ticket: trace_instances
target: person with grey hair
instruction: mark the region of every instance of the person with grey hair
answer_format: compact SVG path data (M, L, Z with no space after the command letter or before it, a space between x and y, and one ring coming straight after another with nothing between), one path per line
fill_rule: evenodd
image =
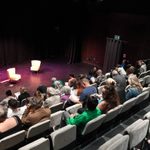
M9 118L7 118L7 112L8 110L6 106L4 105L0 105L0 139L5 137L9 135L19 131L22 130L22 123L18 116L14 116Z
M60 91L59 90L52 87L48 87L47 90L47 99L45 101L48 103L49 107L53 105L61 102L60 93Z
M68 100L70 96L71 92L71 90L70 86L63 86L61 90L61 95L62 93L61 97L61 101L63 101L63 102Z
M35 98L37 97L32 97L29 99L29 103L27 107L27 108L24 113L21 120L22 120L23 123L27 128L37 123L45 120L50 119L51 112L49 108L46 108L42 107L43 103L43 101L39 99Z

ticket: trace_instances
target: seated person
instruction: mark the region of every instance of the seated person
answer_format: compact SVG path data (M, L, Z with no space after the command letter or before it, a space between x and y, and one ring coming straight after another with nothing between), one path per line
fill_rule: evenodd
M136 75L132 74L130 76L129 74L128 81L129 85L127 86L125 90L126 92L126 100L128 100L134 97L135 97L141 93L142 93L143 88L140 82L139 81L139 80Z
M102 98L98 105L98 108L104 113L106 113L111 109L119 105L120 104L120 100L118 95L116 91L114 86L110 85L104 85L102 89Z
M35 98L37 97L32 97L29 99L29 103L27 107L27 108L22 116L22 122L27 128L35 124L45 120L50 119L51 112L49 108L46 108L42 107L43 103L44 102L40 99Z
M55 104L57 104L61 102L60 93L60 91L59 90L52 87L48 87L47 90L47 97L45 101L46 101L50 104L48 105L51 106Z
M71 92L71 90L70 86L63 86L61 90L61 101L63 102L68 100L70 96Z
M98 93L97 92L97 91L96 87L90 85L90 83L88 79L87 78L83 78L81 81L81 86L83 87L83 91L81 92L79 100L80 100L80 101L83 105L84 108L86 105L86 103L87 97L91 95L92 94Z
M64 84L61 80L57 80L56 77L52 77L51 81L52 79L52 85L51 86L56 89L60 89L59 90L64 86Z
M18 103L16 99L10 99L8 102L8 110L7 117L11 117L15 115L19 117L20 119L22 117L22 113L23 114L25 110L24 107L18 107Z
M30 97L30 94L28 93L26 88L25 87L21 87L20 90L20 95L19 95L17 100L20 102L20 107L21 105L22 100L27 98Z
M0 139L5 137L9 135L19 131L22 130L22 123L18 116L14 116L9 118L7 118L7 107L5 106L0 105Z
M90 95L87 99L87 107L85 111L81 114L70 114L67 112L64 113L64 117L66 120L66 124L76 125L77 127L77 133L79 133L80 134L83 130L84 126L85 128L86 123L95 118L99 116L100 114L101 116L101 110L97 108L98 101L96 97L90 97Z
M76 79L74 74L69 74L68 85L74 89L75 89L76 85L77 79Z
M138 62L137 62L139 67L138 70L138 75L140 75L142 73L147 71L147 67L144 61L142 60L138 60Z

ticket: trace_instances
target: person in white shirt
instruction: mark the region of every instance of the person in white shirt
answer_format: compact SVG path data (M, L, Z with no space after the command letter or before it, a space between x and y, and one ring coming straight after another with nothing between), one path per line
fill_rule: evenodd
M16 99L10 99L8 102L8 111L7 116L8 118L14 116L18 116L20 119L22 116L22 115L27 107L26 105L22 107L18 107L18 103Z

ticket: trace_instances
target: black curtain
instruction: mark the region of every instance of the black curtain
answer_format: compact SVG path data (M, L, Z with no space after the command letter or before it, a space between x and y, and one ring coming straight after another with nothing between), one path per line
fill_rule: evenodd
M14 38L1 38L0 41L0 64L1 66L5 66L17 63L22 62L27 59L29 54L28 55L28 51L27 49L23 43L23 42L18 39L18 40Z
M81 43L80 45L81 41L78 39L74 38L73 37L69 43L69 45L65 53L65 54L67 61L68 64L77 63L79 63L81 60Z
M118 64L120 59L121 51L122 42L121 40L117 40L112 38L107 38L106 49L105 53L104 62L103 69L104 73L109 72L110 72L110 70Z

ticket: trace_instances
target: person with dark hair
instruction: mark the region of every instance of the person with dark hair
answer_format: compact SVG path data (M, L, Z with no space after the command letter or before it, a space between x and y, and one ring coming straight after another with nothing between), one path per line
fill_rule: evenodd
M77 125L78 134L79 133L81 133L83 129L86 124L86 123L95 118L99 116L100 114L101 116L101 110L97 108L98 102L97 98L93 96L89 96L88 98L87 96L87 107L83 113L81 114L70 114L66 112L65 111L64 115L66 119L66 124Z
M18 107L18 103L16 99L10 99L8 102L8 110L7 117L11 117L15 115L19 117L20 118L21 118L23 113L24 113L25 109L24 107Z
M119 105L120 104L120 100L118 95L116 91L114 86L112 85L104 85L102 91L102 101L98 104L98 108L104 113L106 113L111 109Z
M5 101L8 105L8 101L11 99L16 99L15 95L14 97L11 90L8 90L5 92L6 98L1 101Z
M68 85L69 86L73 88L74 90L76 88L76 84L77 80L74 74L69 74Z
M20 107L21 105L22 100L26 99L26 98L30 97L30 94L28 93L26 88L25 87L21 87L20 90L20 95L19 95L17 100L20 102Z

